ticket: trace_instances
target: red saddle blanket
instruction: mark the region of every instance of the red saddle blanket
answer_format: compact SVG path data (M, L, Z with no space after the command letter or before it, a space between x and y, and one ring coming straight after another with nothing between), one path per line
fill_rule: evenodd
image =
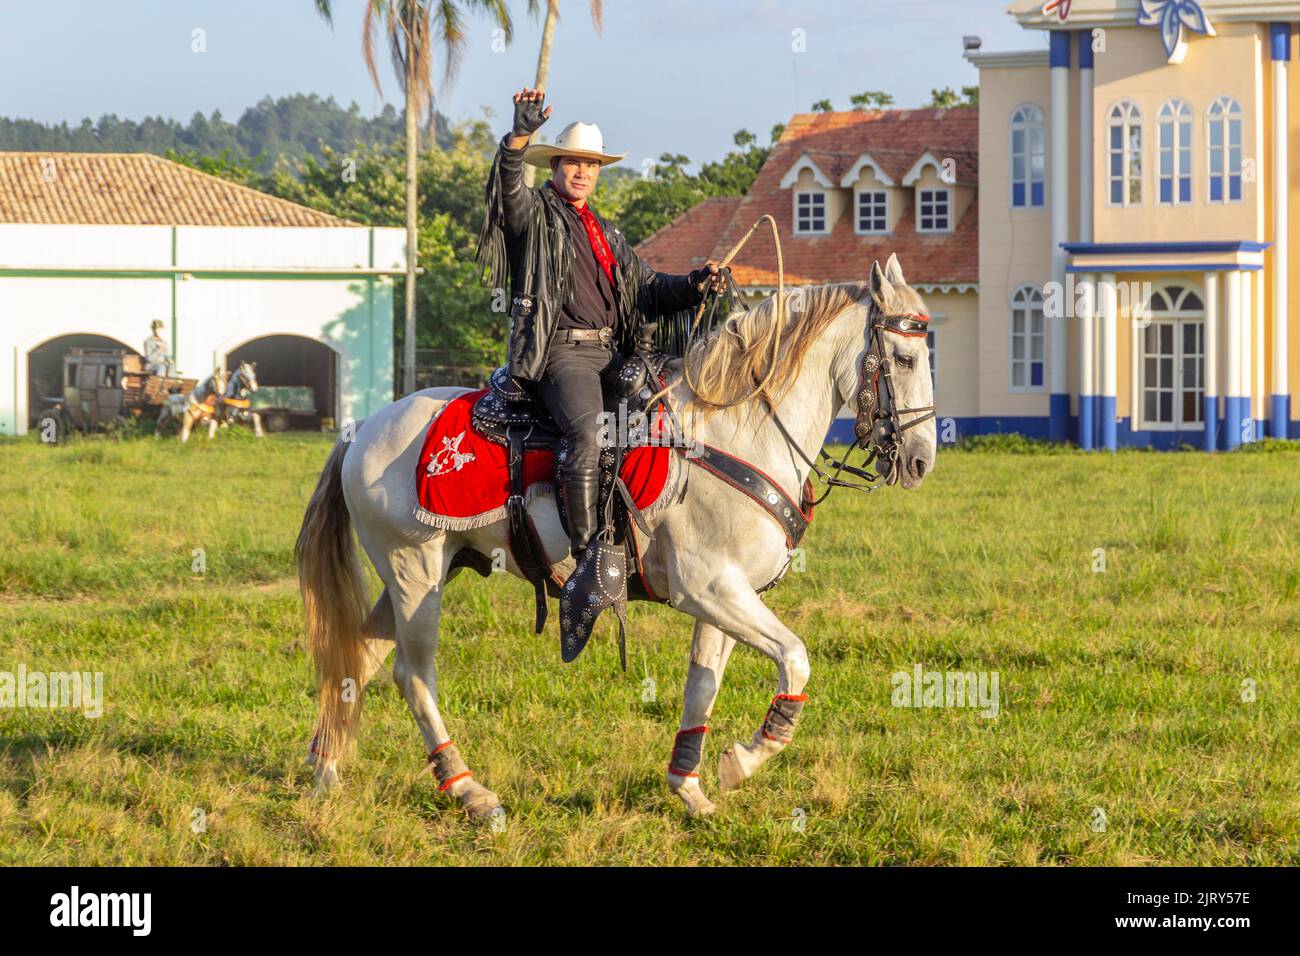
M487 390L480 390L460 396L444 405L431 421L420 454L415 478L418 501L414 516L425 524L451 530L462 530L490 524L507 517L505 505L510 490L506 448L483 437L473 427L471 417L472 406ZM645 511L658 501L668 480L671 448L664 446L642 446L625 453L620 473L638 508ZM524 469L525 501L531 500L536 493L554 493L555 453L550 449L525 451Z

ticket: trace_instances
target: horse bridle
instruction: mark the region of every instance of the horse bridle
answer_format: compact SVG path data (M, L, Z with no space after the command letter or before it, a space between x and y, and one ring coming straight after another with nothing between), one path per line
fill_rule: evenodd
M857 448L866 452L866 456L857 466L833 457L822 448L817 456L834 470L830 474L809 458L781 421L770 401L764 395L764 401L776 424L787 442L827 487L824 493L810 502L808 506L815 506L827 498L834 487L843 487L869 493L896 481L901 436L908 430L936 418L934 406L899 408L896 403L893 382L893 363L885 353L884 334L891 333L910 338L927 336L929 316L917 313L886 314L873 298L868 313L870 341L859 367L858 405L854 428ZM728 268L723 268L727 281L727 293L706 290L706 302L711 301L703 329L711 329L718 304L725 297L749 310ZM845 472L859 481L847 481L839 476ZM915 414L922 416L905 422L902 416ZM876 472L866 470L875 464ZM885 397L880 396L883 382Z
M897 463L899 443L904 432L935 418L934 406L912 407L899 407L896 400L893 380L894 364L886 355L884 347L884 334L888 332L908 338L923 338L927 336L929 317L915 313L884 314L873 301L870 314L871 345L864 353L859 376L858 410L854 428L858 448L874 449L877 460L889 461L892 470ZM919 413L921 417L904 422L902 416ZM882 381L887 400L881 400Z
M826 491L810 504L821 504L834 487L844 487L868 493L877 490L881 481L891 485L898 479L898 458L902 436L908 430L936 418L934 406L898 407L894 385L894 363L885 352L884 335L890 333L910 338L927 336L929 317L918 313L886 314L873 300L868 316L870 343L860 363L856 418L854 426L855 446L867 453L862 462L855 466L827 454L823 448L818 456L835 470L829 474L807 456L782 423L773 406L768 406L779 429L787 441L827 486ZM855 483L839 477L843 471L861 480ZM904 421L906 415L921 416ZM876 472L866 470L874 464Z

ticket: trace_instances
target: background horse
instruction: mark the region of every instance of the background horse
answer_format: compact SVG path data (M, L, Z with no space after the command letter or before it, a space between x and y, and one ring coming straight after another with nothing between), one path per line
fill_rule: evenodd
M259 387L256 375L256 363L241 362L240 366L231 374L225 387L215 415L217 422L222 427L247 420L251 421L255 435L260 438L264 436L260 414L251 409L249 396L258 391Z
M155 434L160 433L174 421L180 421L180 441L187 442L193 427L196 423L215 422L214 415L218 401L227 386L225 369L217 368L210 376L202 381L187 395L175 393L169 394L155 424ZM209 430L209 439L215 434L215 423Z
M470 774L439 712L436 658L443 587L461 568L451 566L459 551L509 555L506 520L467 531L443 531L417 522L415 477L425 434L436 411L468 389L433 388L404 397L358 425L353 441L336 443L307 508L296 549L308 634L320 681L319 716L308 756L322 791L338 783L338 763L356 740L363 689L395 644L394 677L424 738L441 789L459 799L472 820L488 818L500 800ZM764 472L796 499L835 414L845 404L859 412L859 444L891 449L887 482L915 488L935 465L935 425L932 414L902 422L901 414L928 411L933 403L923 300L906 282L895 256L884 270L874 263L870 282L806 287L796 294L800 309L782 314L770 298L750 312L734 312L698 352L707 371L722 357L737 376L766 368L769 403L755 398L700 415L691 390L680 379L670 383L669 401L693 437L741 457ZM683 711L666 781L693 815L714 810L694 769L701 758L705 731L730 653L738 641L769 657L777 669L776 696L753 738L724 749L717 766L722 791L735 787L791 742L811 668L804 644L763 602L757 591L784 573L792 554L782 529L742 493L700 471L683 487L688 466L679 459L664 493L674 502L651 517L652 539L638 539L644 572L653 591L695 620ZM527 506L551 562L565 578L575 565L552 497L536 495ZM352 536L352 526L385 587L372 607ZM767 343L778 320L784 335L774 361ZM523 577L511 557L506 568Z

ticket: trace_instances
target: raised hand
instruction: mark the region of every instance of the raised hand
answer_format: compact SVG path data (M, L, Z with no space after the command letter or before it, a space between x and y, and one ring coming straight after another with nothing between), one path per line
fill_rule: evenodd
M541 91L525 88L520 92L513 95L514 113L512 132L514 136L530 136L550 117L553 107L542 108L545 94Z

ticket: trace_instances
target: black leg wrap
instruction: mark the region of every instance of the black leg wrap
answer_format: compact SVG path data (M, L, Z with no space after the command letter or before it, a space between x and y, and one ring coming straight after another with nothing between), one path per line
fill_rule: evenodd
M789 695L779 694L774 697L761 727L761 733L764 738L783 744L790 744L797 726L798 719L807 700L807 695Z
M705 725L680 731L677 733L669 765L669 772L684 777L698 776L697 769L701 762L704 736L708 732Z

